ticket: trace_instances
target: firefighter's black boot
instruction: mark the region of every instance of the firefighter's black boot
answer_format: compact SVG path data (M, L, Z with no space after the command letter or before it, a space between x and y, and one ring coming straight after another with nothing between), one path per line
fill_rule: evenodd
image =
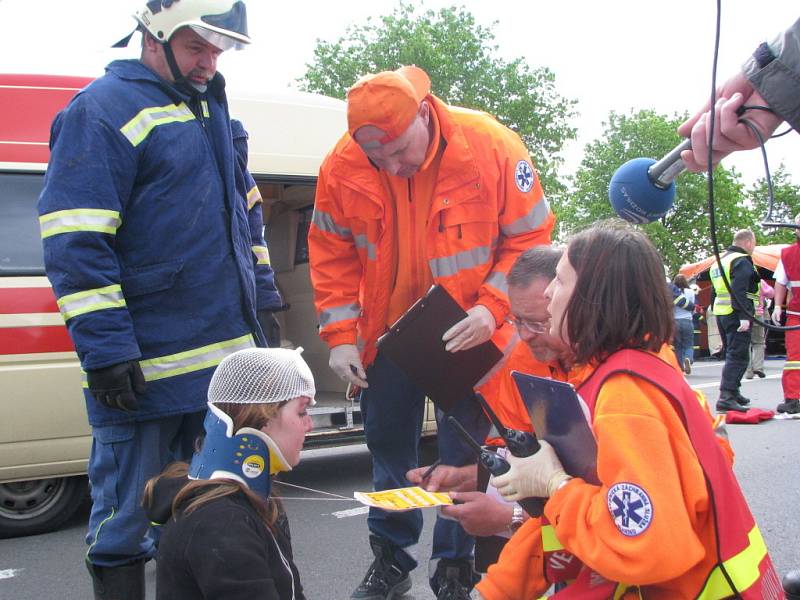
M787 600L800 600L800 570L795 570L788 573L783 577L782 584Z
M131 564L114 567L103 567L95 565L87 561L86 564L92 578L94 596L94 600L145 600L145 580L144 575L145 561L141 560Z
M404 570L394 557L395 548L385 539L374 535L370 535L370 543L375 559L369 568L362 581L351 596L351 600L389 600L398 599L411 589L412 582L408 572Z

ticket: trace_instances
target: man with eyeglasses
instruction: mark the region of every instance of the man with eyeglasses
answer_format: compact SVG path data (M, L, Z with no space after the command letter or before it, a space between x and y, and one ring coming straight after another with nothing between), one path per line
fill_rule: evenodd
M569 367L561 361L564 348L560 338L549 333L550 316L547 310L548 302L543 292L555 275L555 269L563 250L550 246L536 246L525 251L515 262L507 276L510 306L509 322L515 325L519 339L506 359L477 387L504 425L517 430L532 432L532 425L526 408L511 376L511 371L519 371L539 376L563 380ZM477 570L483 572L495 561L506 542L527 517L520 505L502 500L492 488L487 488L489 473L479 471L477 464L462 467L440 466L423 482L424 467L409 471L407 477L411 483L421 485L431 491L449 491L458 504L442 508L442 515L458 520L467 532L476 536L475 564ZM499 448L499 452L504 453L502 438L487 439L488 444Z

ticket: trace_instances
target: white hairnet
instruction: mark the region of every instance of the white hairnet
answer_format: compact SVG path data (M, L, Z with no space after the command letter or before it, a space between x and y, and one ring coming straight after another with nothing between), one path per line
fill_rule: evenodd
M295 350L279 348L252 348L238 351L224 358L217 367L212 377L208 392L208 401L213 404L226 403L273 403L286 401L299 397L307 397L313 399L315 395L315 384L310 368L300 355L302 348Z

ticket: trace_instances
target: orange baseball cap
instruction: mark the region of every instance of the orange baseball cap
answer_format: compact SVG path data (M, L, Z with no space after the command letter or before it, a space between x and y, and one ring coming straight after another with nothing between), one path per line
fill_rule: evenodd
M393 71L386 71L361 77L349 90L347 96L348 129L352 137L359 128L368 125L372 125L385 132L385 136L379 140L379 144L384 144L400 136L411 124L418 111L421 101L430 94L431 83L429 77L425 71L415 66L405 66Z

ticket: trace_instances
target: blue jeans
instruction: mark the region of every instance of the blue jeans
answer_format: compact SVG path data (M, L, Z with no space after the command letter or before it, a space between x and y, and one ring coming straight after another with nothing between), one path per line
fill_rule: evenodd
M373 458L373 484L376 491L409 486L405 475L408 470L418 467L418 449L425 407L425 395L392 363L379 353L375 361L367 370L369 387L361 391L360 400L367 444ZM422 511L391 512L370 508L368 520L369 533L389 541L396 548L395 559L402 568L409 571L417 566L416 548L423 525ZM456 521L437 517L434 532L432 558L467 559L472 557L474 541ZM476 456L448 423L444 414L437 410L439 457L445 465L460 466L476 463ZM489 423L478 403L472 396L461 400L451 412L476 441L482 444L489 430Z
M694 328L692 318L687 319L675 319L675 326L676 324L674 339L675 354L681 367L683 366L683 359L688 358L690 363L693 361Z
M147 480L159 474L168 463L178 460L188 460L192 455L195 441L203 431L204 411L153 420L98 427L93 427L93 440L88 470L91 487L92 505L86 542L89 546L86 557L88 561L98 566L111 567L124 565L140 559L150 559L155 555L157 543L157 531L150 529L150 523L141 504L143 490Z

